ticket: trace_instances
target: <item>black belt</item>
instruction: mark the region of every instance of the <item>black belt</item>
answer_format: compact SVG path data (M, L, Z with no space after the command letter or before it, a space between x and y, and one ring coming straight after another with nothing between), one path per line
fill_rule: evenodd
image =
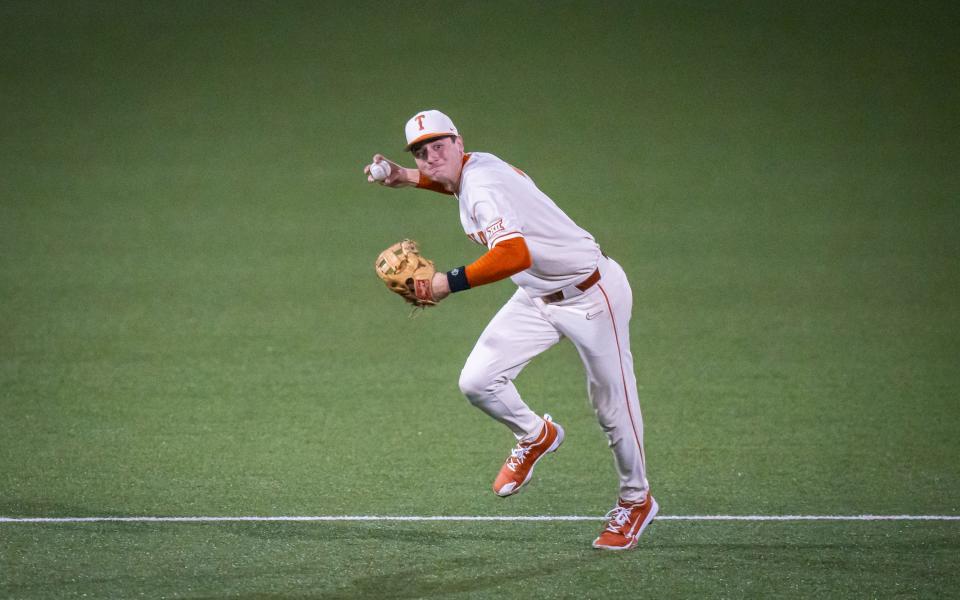
M598 268L592 274L583 281L575 286L580 292L585 292L597 283L601 277ZM554 303L564 300L565 298L563 290L558 291L541 297L541 300L546 304Z

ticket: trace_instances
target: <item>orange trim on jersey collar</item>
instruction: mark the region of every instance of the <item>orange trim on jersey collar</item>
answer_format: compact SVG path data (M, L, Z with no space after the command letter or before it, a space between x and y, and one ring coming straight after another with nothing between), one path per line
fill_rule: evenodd
M457 183L457 193L459 194L460 190L462 187L462 172L464 167L471 157L471 153L464 153L461 164L461 169Z

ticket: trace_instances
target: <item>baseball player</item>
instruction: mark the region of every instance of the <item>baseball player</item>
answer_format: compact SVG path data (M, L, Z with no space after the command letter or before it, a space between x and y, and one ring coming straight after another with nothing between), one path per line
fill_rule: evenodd
M523 400L513 382L529 361L566 337L575 345L586 369L589 396L599 422L609 441L619 478L619 499L606 516L606 526L592 544L595 548L618 550L632 549L659 509L646 479L643 443L643 428L629 338L633 294L621 265L603 254L592 235L569 218L525 173L490 153L465 152L463 140L451 119L435 109L416 113L405 125L406 147L412 154L418 168L405 168L377 153L364 170L369 181L395 188L411 186L451 195L458 200L461 223L468 238L488 250L472 264L437 273L415 291L417 298L435 303L450 295L509 277L519 288L486 327L466 361L459 379L460 390L472 404L510 429L518 440L493 482L493 491L503 498L517 493L529 482L536 463L563 443L565 430L548 415L538 416Z

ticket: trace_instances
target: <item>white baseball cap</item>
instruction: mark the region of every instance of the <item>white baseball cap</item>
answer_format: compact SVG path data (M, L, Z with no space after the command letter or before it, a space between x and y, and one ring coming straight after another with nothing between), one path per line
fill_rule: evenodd
M405 131L407 143L405 150L409 150L413 145L429 139L451 135L459 136L457 129L450 118L439 110L427 110L418 113L406 122Z

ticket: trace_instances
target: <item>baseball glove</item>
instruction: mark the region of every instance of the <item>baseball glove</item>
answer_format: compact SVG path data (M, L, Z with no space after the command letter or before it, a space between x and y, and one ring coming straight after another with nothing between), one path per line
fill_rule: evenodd
M433 261L421 256L417 243L408 239L404 239L381 252L375 262L375 269L377 274L385 283L391 291L401 296L414 307L423 308L437 304L432 299L431 282L436 271Z

